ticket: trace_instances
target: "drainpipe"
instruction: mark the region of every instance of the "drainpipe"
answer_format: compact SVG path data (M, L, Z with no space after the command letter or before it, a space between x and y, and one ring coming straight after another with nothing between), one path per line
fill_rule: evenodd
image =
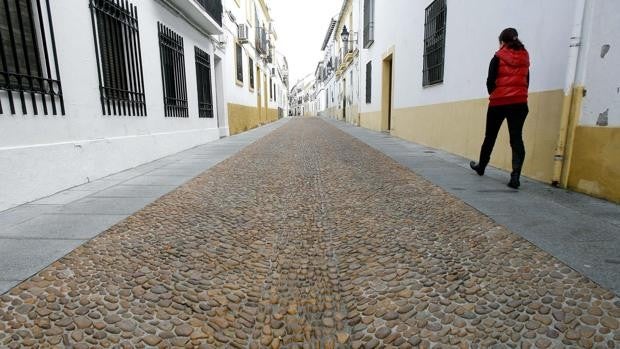
M560 123L559 135L555 150L552 183L553 186L557 186L566 187L566 180L562 180L562 177L567 177L563 172L566 167L565 161L567 156L567 143L572 106L574 95L574 89L579 61L579 56L581 49L581 42L586 0L576 0L575 13L573 24L573 29L570 40L567 69L565 78L563 102Z

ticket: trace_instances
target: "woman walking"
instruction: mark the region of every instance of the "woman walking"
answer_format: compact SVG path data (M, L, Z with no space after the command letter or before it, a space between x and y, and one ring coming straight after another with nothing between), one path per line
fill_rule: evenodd
M522 138L522 129L529 111L527 102L529 82L529 68L530 64L528 52L518 37L518 31L513 28L507 28L499 35L500 48L495 54L490 64L487 82L487 88L490 95L486 122L485 137L481 148L479 162L470 161L470 166L478 175L482 176L489 161L499 131L504 119L507 119L512 153L512 172L508 186L515 189L519 188L521 171L525 156L525 149Z

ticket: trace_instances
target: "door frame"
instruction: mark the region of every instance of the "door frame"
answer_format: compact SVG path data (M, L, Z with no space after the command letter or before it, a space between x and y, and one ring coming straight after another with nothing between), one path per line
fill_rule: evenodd
M347 101L346 92L347 92L346 85L346 78L343 78L342 83L342 95L343 99L342 102L343 110L342 117L345 122L346 120L346 110L347 106L346 99Z
M225 115L225 108L223 94L223 58L215 53L214 56L214 61L213 68L215 100L216 121L219 132L219 137L224 137L228 135L226 130L228 127L227 121Z
M393 102L394 70L394 47L392 47L383 55L382 64L382 89L381 112L381 131L390 132L393 127L392 117L393 111Z
M264 90L263 91L264 103L265 107L263 109L263 115L262 119L265 124L269 122L268 120L269 102L269 97L267 89L268 88L269 80L266 73L265 75L264 73L263 80L264 78L263 86Z
M255 90L257 95L257 116L258 124L262 124L262 98L261 100L262 92L261 87L262 77L261 70L259 66L257 64L256 69L256 86Z

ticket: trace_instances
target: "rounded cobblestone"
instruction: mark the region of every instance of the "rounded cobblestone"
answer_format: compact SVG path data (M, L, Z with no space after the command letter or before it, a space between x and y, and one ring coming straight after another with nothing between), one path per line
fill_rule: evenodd
M222 347L245 348L385 348L510 347L514 348L619 347L620 299L541 250L385 156L318 119L296 119L131 216L0 297L0 347L53 346L141 348L145 346L201 348ZM194 161L207 161L209 156L196 153Z

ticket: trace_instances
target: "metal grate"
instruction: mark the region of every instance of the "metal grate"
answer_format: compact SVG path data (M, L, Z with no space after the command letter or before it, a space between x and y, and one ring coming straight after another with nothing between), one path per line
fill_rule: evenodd
M364 35L363 42L364 48L369 48L374 41L374 22L375 0L364 0Z
M252 58L250 57L248 57L249 64L248 65L249 84L249 88L252 89L256 88L255 87L254 76L254 62Z
M221 0L196 0L205 10L216 22L220 26L222 26L222 18L223 8Z
M367 104L371 103L372 89L372 61L369 61L366 66L366 90L365 101Z
M431 85L443 82L444 72L445 41L446 27L446 0L435 0L426 8L425 19L425 29L423 69L423 86Z
M143 72L137 12L137 8L125 0L90 0L91 16L97 61L102 111L104 115L130 115L147 116L144 89Z
M264 27L264 26L260 27L256 27L255 46L257 51L261 54L267 54L268 50L267 33Z
M239 43L235 43L235 47L236 73L236 80L241 83L243 83L243 51L241 46Z
M16 113L16 100L18 96L22 114L28 114L27 104L31 104L33 115L39 115L39 108L43 108L43 114L49 115L50 109L53 115L57 115L59 107L61 115L65 114L64 102L59 73L53 25L50 8L49 0L2 0L0 6L0 90L6 92L0 94L0 114L5 113L1 101L7 98L11 115Z
M195 47L196 67L198 95L199 118L212 118L213 116L212 89L211 84L211 72L210 55L197 47Z
M164 97L165 117L188 117L188 105L185 68L183 38L162 24L158 22L160 53Z

